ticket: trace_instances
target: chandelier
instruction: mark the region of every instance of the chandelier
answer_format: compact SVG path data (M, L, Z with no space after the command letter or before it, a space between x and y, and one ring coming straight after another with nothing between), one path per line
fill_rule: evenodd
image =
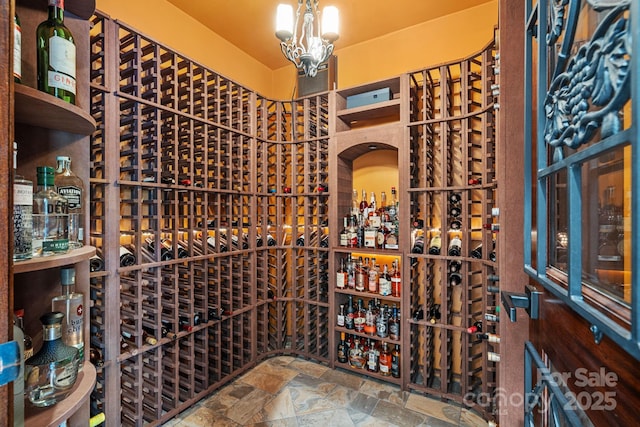
M303 70L306 76L312 77L316 75L319 65L327 61L334 50L333 42L338 39L338 9L333 6L325 6L321 22L318 8L318 0L299 0L294 24L292 5L280 4L277 9L276 35L281 42L281 48L285 57L295 64L297 68ZM305 3L305 9L301 19L301 10ZM314 30L314 22L317 18L316 27Z

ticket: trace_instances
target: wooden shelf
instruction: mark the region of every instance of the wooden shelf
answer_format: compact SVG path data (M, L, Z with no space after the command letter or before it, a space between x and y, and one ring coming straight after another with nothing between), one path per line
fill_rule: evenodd
M344 109L337 112L337 116L346 123L350 124L357 121L368 120L368 121L388 117L396 116L399 121L400 109L400 99L392 99L392 100L380 102L363 106L348 109Z
M76 412L88 399L94 387L96 380L96 369L92 363L84 362L82 371L79 373L72 393L63 400L48 408L39 408L32 406L25 396L25 421L24 425L27 427L39 427L58 426Z
M14 262L13 267L14 274L36 271L73 264L90 259L97 252L94 246L84 246L81 248L72 250L65 254L33 258L29 260Z
M95 131L96 127L95 121L89 113L76 106L33 88L19 84L15 84L15 122L54 130L58 130L81 135L90 135Z

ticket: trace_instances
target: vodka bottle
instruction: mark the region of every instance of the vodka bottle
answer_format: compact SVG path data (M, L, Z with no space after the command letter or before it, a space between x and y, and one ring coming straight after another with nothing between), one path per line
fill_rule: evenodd
M75 291L76 272L74 266L60 269L61 277L62 294L52 299L52 311L64 313L64 317L62 321L62 338L64 343L78 349L78 355L81 367L84 360L84 341L83 337L84 327L84 298L83 294Z

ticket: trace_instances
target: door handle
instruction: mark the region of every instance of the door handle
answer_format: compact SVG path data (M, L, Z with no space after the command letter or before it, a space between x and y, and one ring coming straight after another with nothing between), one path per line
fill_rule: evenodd
M542 293L534 287L528 284L525 288L525 293L508 292L504 291L501 292L501 297L502 303L508 314L511 321L515 323L517 319L516 314L516 308L524 308L529 315L530 319L539 319L539 300Z

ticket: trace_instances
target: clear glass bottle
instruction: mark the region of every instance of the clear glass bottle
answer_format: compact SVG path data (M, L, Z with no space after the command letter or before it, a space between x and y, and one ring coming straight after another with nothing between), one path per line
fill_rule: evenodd
M78 354L80 362L79 365L81 369L84 359L84 294L75 291L76 275L74 266L60 269L62 294L52 299L52 311L56 312L60 312L64 314L64 318L62 322L62 338L64 343L78 349Z
M69 248L68 231L68 203L66 199L58 194L55 190L54 181L54 168L47 166L41 166L37 168L37 190L34 195L33 210L33 243L32 247L34 256L43 256L67 253Z
M23 260L32 258L33 252L32 248L33 230L33 183L17 173L17 143L13 142L13 166L14 170L13 185L13 230L14 238L13 261Z
M36 30L37 48L37 89L75 105L76 89L76 48L72 34L64 23L64 0L48 0L48 19L42 22Z
M67 199L68 204L69 222L69 248L72 249L78 248L83 246L84 234L84 208L84 186L83 182L71 169L71 159L67 156L58 156L56 172L54 180L54 184L58 193L62 196Z
M51 406L69 395L77 378L78 364L78 352L77 348L64 344L62 340L62 323L64 316L61 312L49 312L40 317L43 328L43 344L39 351L33 356L25 361L25 393L33 405L39 407L46 407Z

